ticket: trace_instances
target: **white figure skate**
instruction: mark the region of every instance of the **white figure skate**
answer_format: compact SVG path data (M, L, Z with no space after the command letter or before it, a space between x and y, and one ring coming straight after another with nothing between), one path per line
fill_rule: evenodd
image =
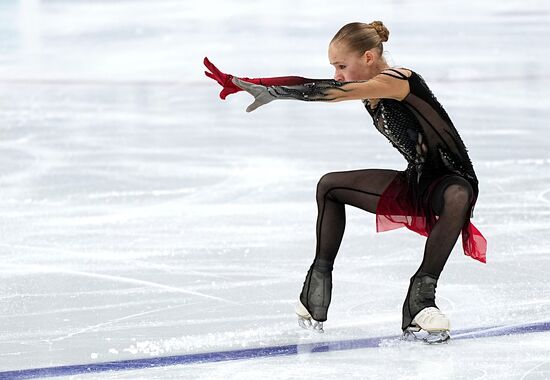
M410 341L421 340L429 344L438 344L447 342L450 338L450 321L437 307L427 307L419 312L415 317L411 325L404 330L402 338L404 340Z

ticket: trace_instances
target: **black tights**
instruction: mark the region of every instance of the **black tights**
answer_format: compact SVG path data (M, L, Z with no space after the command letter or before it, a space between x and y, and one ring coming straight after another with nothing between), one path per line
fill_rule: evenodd
M345 213L345 205L349 204L374 214L381 195L397 174L396 170L366 169L352 171L328 173L322 177L318 184L317 191L317 201L318 207L316 261L321 260L332 264L336 258L344 233L346 220ZM467 216L473 196L472 186L464 179L458 176L451 176L442 181L435 190L432 199L432 208L438 216L438 220L432 230L426 242L423 260L418 272L424 272L438 278L460 233Z

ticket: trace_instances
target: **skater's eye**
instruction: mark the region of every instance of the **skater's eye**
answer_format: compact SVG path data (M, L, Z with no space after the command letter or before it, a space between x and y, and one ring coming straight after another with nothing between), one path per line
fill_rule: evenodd
M344 65L338 65L338 68L342 70L346 68L346 66Z

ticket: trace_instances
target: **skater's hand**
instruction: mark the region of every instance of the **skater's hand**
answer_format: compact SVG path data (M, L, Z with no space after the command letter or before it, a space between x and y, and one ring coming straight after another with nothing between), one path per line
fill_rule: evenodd
M258 85L241 80L235 77L232 80L233 84L237 86L241 89L251 94L255 98L253 103L246 108L246 112L250 112L256 109L261 106L266 104L276 99L276 95L272 94L269 87Z
M241 89L232 82L233 76L234 75L222 73L216 66L209 61L207 57L205 57L203 62L206 67L209 71L205 71L205 75L210 78L216 80L223 88L219 95L221 99L225 99L228 95L241 91Z

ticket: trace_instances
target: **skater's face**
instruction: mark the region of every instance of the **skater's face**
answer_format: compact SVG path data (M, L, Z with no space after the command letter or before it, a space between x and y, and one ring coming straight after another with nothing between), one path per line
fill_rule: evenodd
M334 80L343 82L347 81L368 80L379 74L378 66L379 67L380 56L376 48L360 53L349 49L344 42L334 42L329 45L328 55L330 64L335 68Z

